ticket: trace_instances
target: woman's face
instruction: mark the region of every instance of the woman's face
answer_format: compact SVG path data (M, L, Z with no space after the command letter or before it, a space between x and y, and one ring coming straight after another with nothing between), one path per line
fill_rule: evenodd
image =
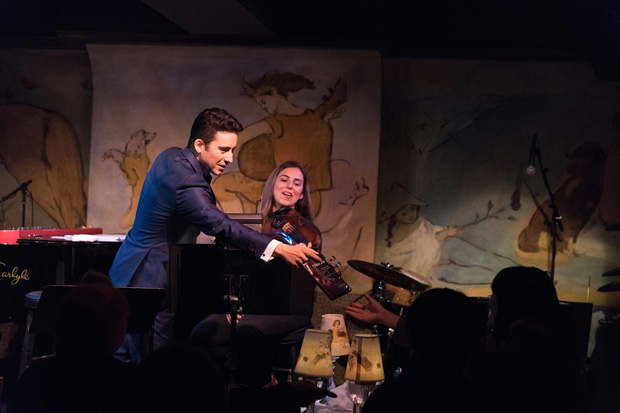
M274 187L273 195L274 201L274 206L276 210L285 207L292 207L303 197L304 179L302 171L298 168L294 167L284 168L277 176Z
M401 223L408 224L412 224L417 220L418 216L418 212L419 208L414 205L404 205L397 213L397 220Z
M270 114L277 113L278 106L279 102L283 97L278 94L274 89L269 89L268 91L261 94L260 95L256 94L254 95L254 99L261 107L265 111Z

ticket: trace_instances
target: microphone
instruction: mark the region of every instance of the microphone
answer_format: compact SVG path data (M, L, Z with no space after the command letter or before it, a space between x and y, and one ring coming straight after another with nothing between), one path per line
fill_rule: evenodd
M0 200L0 204L16 195L18 191L26 191L26 187L32 182L32 180L28 180L20 185L20 186L7 195L3 197Z
M537 148L537 144L538 138L536 134L535 134L532 141L530 149L529 162L527 167L526 168L526 174L530 176L531 176L535 175L536 171L536 169L534 165L535 164L535 160Z
M20 190L25 190L28 185L32 183L32 180L29 180L21 184L19 188L17 189Z

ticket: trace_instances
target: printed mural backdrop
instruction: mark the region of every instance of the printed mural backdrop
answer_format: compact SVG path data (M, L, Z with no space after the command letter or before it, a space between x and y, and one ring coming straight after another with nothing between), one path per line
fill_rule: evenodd
M538 162L534 176L526 174L533 137L538 135L541 157L564 229L557 243L554 278L561 299L569 301L590 301L600 305L617 305L620 293L598 293L597 288L620 278L601 274L620 266L620 178L619 143L620 83L597 81L588 63L531 63L434 60L383 60L382 150L380 165L376 262L387 262L429 279L434 287L446 286L461 290L473 296L490 295L489 284L500 268L515 265L529 265L551 270L551 247L545 217L551 217L548 194Z
M239 119L246 129L240 134L235 162L212 184L221 209L229 213L237 212L254 213L266 178L277 165L288 160L298 160L307 170L316 212L315 222L324 234L323 250L327 256L334 255L343 265L343 276L356 292L369 289L370 279L346 267L349 259L372 261L374 250L380 122L380 57L375 52L176 46L172 47L92 45L88 47L92 67L94 92L88 223L110 233L124 233L131 227L143 181L151 163L160 152L171 146L185 147L192 123L199 111L209 107L222 107Z
M74 227L86 224L86 195L88 187L87 162L90 149L90 140L92 92L90 67L86 53L80 51L4 49L0 51L0 155L0 198L7 196L23 183L33 181L26 187L32 195L33 202L27 197L25 212L25 225L43 227ZM22 226L22 193L20 192L0 205L0 229L10 229Z
M102 226L107 233L124 233L131 227L140 186L152 160L168 145L184 146L195 114L206 107L221 106L232 112L248 128L241 138L237 161L214 185L225 212L252 212L266 172L292 152L278 143L293 142L304 149L296 154L313 166L313 198L320 206L317 223L325 233L325 252L345 263L345 277L359 292L369 287L369 279L346 267L347 259L391 263L426 278L436 287L451 286L474 296L487 296L494 273L505 266L521 264L550 269L550 244L543 213L549 215L548 196L539 164L533 176L525 174L533 135L538 135L543 164L565 228L558 243L554 278L562 299L618 306L620 292L598 293L598 287L620 280L620 276L601 275L620 266L620 161L620 133L617 127L620 108L620 84L596 79L588 63L495 62L400 59L380 59L375 53L314 50L185 47L89 46L95 89L91 148L91 70L86 52L1 49L0 53L0 190L4 196L29 179L34 202L34 225L47 227ZM3 229L21 225L21 199L19 195L4 203ZM381 129L381 159L377 169L380 121ZM30 225L31 213L29 200L25 220Z

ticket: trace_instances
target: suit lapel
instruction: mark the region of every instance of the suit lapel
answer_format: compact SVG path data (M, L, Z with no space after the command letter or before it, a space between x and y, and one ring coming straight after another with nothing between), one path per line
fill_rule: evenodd
M196 173L203 176L207 184L206 188L212 203L215 205L216 201L216 198L211 187L212 177L210 173L205 175L203 170L199 162L188 147L182 149L182 152L189 162Z

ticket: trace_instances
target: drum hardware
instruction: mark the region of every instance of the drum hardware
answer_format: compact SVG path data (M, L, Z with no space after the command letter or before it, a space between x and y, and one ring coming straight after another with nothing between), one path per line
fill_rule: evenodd
M387 297L386 296L386 284L384 280L379 280L376 285L376 286L373 291L375 300L379 302L381 304L383 304Z
M616 231L620 230L620 223L618 223L616 224L610 225L606 227L606 231Z
M620 267L608 271L602 274L603 277L611 276L620 275Z
M387 263L376 264L357 260L349 260L348 264L354 269L375 280L371 294L375 300L391 312L402 315L406 309L421 292L431 288L431 281L418 274L408 273L399 268ZM394 330L385 326L373 325L370 330L375 334L379 334L383 339L381 345L384 358L384 368L386 372L386 382L396 379L402 371L401 364L407 360L410 350L393 342Z
M387 339L387 341L385 349L385 355L386 355L390 354L391 346L395 330L392 328L388 328Z
M419 293L431 287L430 281L424 277L418 274L405 272L400 268L394 266L388 263L383 263L380 265L368 262L353 260L347 261L351 267L375 280L373 287L373 297L383 305L392 304L399 306L402 314L402 307L409 307Z
M431 287L430 281L421 275L413 273L405 272L400 268L394 266L388 263L376 264L369 262L354 260L349 260L348 263L354 269L376 280L399 287L415 291L423 291Z
M598 292L615 292L620 291L620 281L616 281L602 286L597 289Z

